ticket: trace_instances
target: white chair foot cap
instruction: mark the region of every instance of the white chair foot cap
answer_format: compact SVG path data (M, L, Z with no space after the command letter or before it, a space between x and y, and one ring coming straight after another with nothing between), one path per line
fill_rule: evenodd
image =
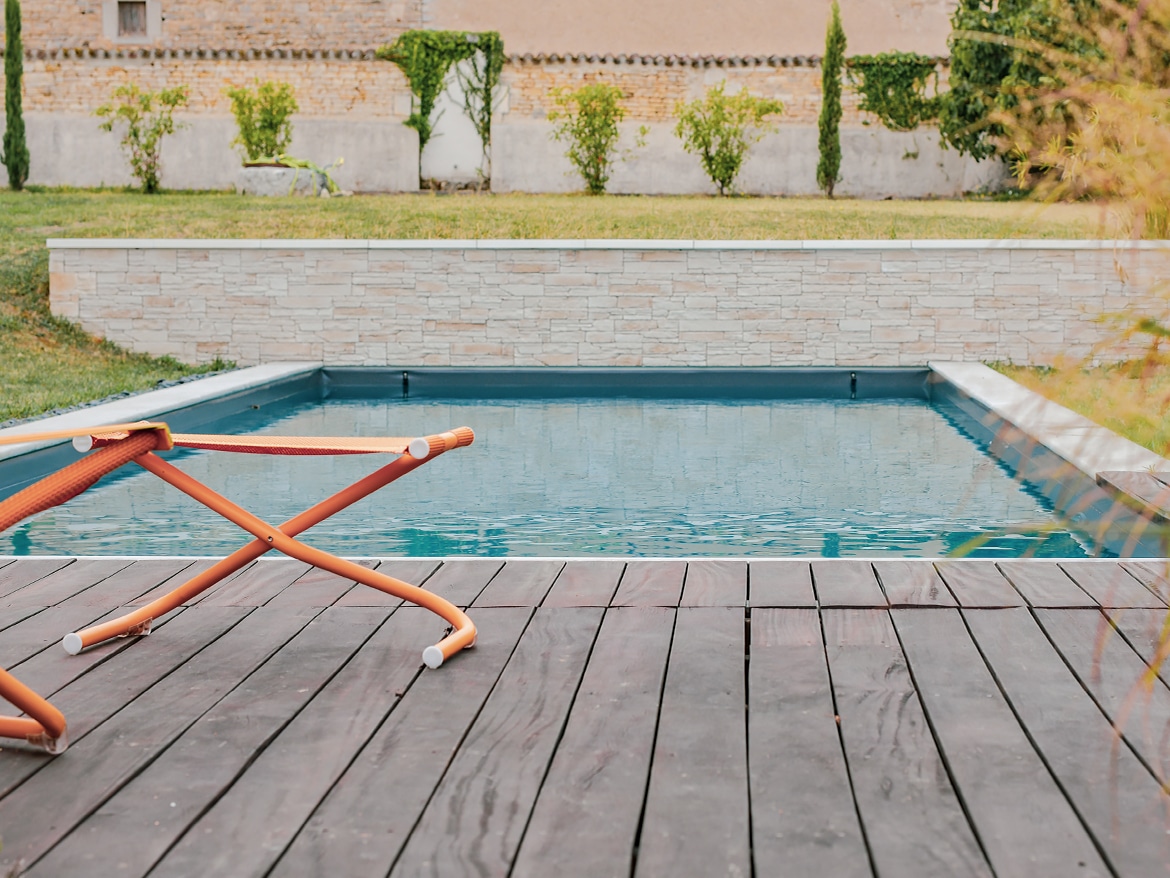
M436 646L429 646L423 650L423 660L425 665L429 668L434 669L440 667L444 661L444 656L441 650Z
M62 645L65 651L71 655L77 655L83 650L83 643L81 637L76 633L69 633L63 638Z
M424 438L415 438L409 444L407 449L409 454L414 458L418 460L425 460L430 454L430 446L428 441Z

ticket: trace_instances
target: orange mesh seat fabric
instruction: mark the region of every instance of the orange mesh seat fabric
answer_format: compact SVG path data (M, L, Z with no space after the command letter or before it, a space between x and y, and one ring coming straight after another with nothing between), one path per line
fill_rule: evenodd
M174 434L172 438L176 447L233 452L281 455L330 455L384 453L404 454L411 439L395 437L380 438L342 437L226 436L197 434Z

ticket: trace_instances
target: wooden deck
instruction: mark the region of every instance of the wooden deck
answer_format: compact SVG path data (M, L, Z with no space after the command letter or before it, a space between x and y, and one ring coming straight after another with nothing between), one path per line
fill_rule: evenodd
M909 561L390 560L384 568L466 605L480 629L479 645L435 671L421 669L420 652L443 633L437 618L294 561L261 561L161 622L151 637L123 640L69 658L58 638L188 577L204 561L0 559L0 659L24 681L53 699L68 717L71 747L55 759L16 742L0 751L0 860L37 876L371 876L375 875L988 876L1156 875L1170 872L1170 675L1139 688L1166 617L1170 588L1157 562Z

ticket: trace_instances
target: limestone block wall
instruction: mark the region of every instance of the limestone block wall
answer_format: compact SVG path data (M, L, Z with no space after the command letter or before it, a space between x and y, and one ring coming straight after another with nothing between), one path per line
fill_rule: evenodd
M1051 363L1061 356L1114 360L1127 353L1101 315L1128 310L1165 319L1166 305L1154 282L1170 270L1170 245L1040 241L746 242L692 241L123 241L49 240L52 311L133 350L203 362L219 355L245 365L293 359L339 364L497 366L658 366L921 365L933 360Z
M206 47L223 48L311 46L315 48L364 47L388 42L405 29L423 26L422 0L332 0L328 3L292 2L285 0L153 0L159 4L159 34L151 39L118 37L108 14L112 0L37 0L23 4L22 36L26 47L49 49L74 46L109 48L118 45L143 44L155 47Z

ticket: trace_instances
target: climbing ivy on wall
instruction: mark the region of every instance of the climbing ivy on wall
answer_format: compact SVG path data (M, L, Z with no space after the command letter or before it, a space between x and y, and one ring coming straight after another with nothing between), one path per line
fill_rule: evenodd
M495 100L504 62L503 42L497 31L469 34L477 50L470 58L469 70L457 65L455 69L463 92L464 110L476 129L482 143L485 175L490 177L491 118L495 107Z
M465 108L483 142L485 155L490 144L490 117L504 59L502 40L497 32L483 32L412 30L400 34L394 42L380 48L376 57L396 63L406 76L412 92L412 112L405 124L419 133L420 154L432 135L434 106L445 85L449 70L463 60L474 59L473 72L464 75Z
M873 55L854 56L848 61L847 74L851 84L861 96L859 109L875 114L887 128L893 131L909 131L938 118L941 99L936 95L928 96L927 92L932 83L937 93L937 60L915 53L895 51Z

